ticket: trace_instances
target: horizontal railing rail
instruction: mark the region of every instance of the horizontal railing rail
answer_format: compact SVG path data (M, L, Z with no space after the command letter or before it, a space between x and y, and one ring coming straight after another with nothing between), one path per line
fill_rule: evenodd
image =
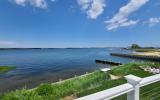
M156 75L150 76L145 78L141 78L133 75L129 75L125 76L126 79L128 83L117 86L109 89L98 92L87 96L76 99L77 100L109 100L119 96L127 93L127 100L139 100L139 94L140 96L139 89L139 88L153 83L160 81L160 74L158 74Z
M144 78L140 83L141 88L143 86L144 86L154 83L160 81L160 74L158 74L148 77Z

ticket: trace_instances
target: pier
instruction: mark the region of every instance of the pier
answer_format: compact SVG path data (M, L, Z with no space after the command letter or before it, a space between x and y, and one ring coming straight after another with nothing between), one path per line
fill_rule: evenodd
M124 57L131 58L139 59L148 60L156 61L160 61L160 57L156 56L150 56L142 55L130 54L126 54L114 53L109 54L112 56Z
M118 62L109 61L105 60L95 60L96 63L108 64L113 65L122 65L122 63Z

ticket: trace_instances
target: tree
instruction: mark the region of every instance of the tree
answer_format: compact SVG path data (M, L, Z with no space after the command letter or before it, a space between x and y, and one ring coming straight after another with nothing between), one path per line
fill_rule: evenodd
M142 48L137 44L132 44L131 48L133 49L137 49Z

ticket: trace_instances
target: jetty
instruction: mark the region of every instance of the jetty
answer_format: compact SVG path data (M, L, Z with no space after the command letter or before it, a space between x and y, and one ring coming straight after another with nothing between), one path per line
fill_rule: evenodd
M159 61L160 61L160 57L156 56L152 56L142 55L132 54L128 54L114 53L110 53L111 57L112 56L124 57L131 58L139 59L146 60Z
M109 61L105 60L95 60L96 63L108 64L113 65L122 65L122 63L118 62Z

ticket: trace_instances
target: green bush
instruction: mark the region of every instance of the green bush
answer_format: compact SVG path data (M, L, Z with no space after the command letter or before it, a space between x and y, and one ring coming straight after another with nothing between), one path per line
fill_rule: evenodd
M44 96L45 96L49 95L53 93L53 88L51 84L49 84L45 83L47 84L42 84L37 88L35 92L39 95Z

